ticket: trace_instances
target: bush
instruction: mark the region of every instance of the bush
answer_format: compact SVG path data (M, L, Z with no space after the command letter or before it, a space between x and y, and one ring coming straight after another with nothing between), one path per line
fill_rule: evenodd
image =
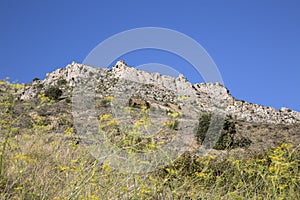
M206 112L206 113L201 114L199 118L198 129L197 127L196 138L198 143L201 144L202 144L206 136L206 134L208 130L210 124L210 120L212 115L210 112Z
M41 79L37 78L35 78L31 81L36 82L34 81L39 81Z
M61 86L62 85L66 85L67 84L67 80L65 79L60 79L59 81L58 79L57 85Z
M234 136L236 132L235 123L231 116L230 115L226 117L224 124L224 126L218 141L217 142L215 146L215 149L220 150L229 149L227 148L232 148L234 145Z
M57 87L52 86L52 87L47 88L45 91L45 96L53 100L58 100L58 99L62 94L62 90L61 90Z
M199 122L197 130L195 135L198 143L202 145L204 141L206 138L206 148L213 148L218 150L222 150L232 148L234 145L234 136L236 132L235 125L235 123L231 116L227 115L224 122L223 124L223 119L224 120L222 116L218 114L214 115L210 112L204 112L199 118ZM210 126L212 131L210 135L206 135ZM220 126L224 126L223 127L220 134ZM212 121L211 122L213 116L214 120Z
M252 143L252 141L250 139L243 137L242 138L234 143L234 147L249 147Z

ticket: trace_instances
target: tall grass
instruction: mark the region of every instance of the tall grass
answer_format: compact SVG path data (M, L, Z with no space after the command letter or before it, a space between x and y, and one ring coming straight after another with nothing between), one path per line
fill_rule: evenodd
M81 145L77 145L61 136L53 137L49 135L32 135L24 134L10 139L10 147L6 154L0 185L1 199L122 199L243 199L299 199L299 185L300 181L299 172L299 146L293 146L289 144L283 144L262 155L244 155L244 158L233 154L225 158L218 158L208 155L200 158L187 154L182 155L178 160L163 168L147 174L137 174L121 173L115 170L108 164L101 164L90 155Z

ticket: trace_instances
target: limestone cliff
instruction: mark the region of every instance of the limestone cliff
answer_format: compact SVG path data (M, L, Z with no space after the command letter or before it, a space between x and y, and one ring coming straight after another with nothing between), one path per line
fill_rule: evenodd
M204 83L192 84L182 75L176 78L159 74L142 71L126 65L125 61L118 61L112 69L104 68L98 68L73 62L62 69L58 69L53 72L47 74L45 80L37 80L26 85L25 89L19 93L21 100L27 100L35 97L51 86L58 86L63 92L63 96L70 96L72 93L72 88L77 87L83 79L95 81L95 88L98 97L108 96L117 91L127 91L134 92L134 96L139 96L147 99L153 103L169 103L181 107L187 101L181 100L184 98L192 105L196 113L209 110L217 109L222 110L233 117L250 122L278 124L290 124L300 122L300 113L286 108L278 110L271 107L267 107L238 100L231 96L228 89L219 83ZM120 82L124 80L127 82Z

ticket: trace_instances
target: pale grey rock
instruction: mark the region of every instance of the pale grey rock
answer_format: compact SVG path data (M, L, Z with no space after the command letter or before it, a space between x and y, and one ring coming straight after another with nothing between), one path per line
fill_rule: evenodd
M259 105L250 103L233 98L229 92L229 90L219 83L208 83L192 84L181 74L176 78L155 73L151 73L136 69L127 65L124 61L118 61L112 69L102 68L98 68L74 62L68 65L63 69L58 69L53 72L47 74L45 80L37 81L27 85L24 90L19 92L20 99L27 100L35 97L42 92L48 87L57 85L59 80L66 79L66 85L61 87L65 94L70 94L70 89L78 86L85 82L89 82L89 89L94 89L97 93L97 97L102 98L107 95L111 94L118 95L138 95L154 101L168 102L182 107L187 106L193 115L199 114L202 111L212 111L216 109L240 119L252 122L271 123L275 124L282 123L300 123L300 113L286 108L277 109L270 107L266 107Z

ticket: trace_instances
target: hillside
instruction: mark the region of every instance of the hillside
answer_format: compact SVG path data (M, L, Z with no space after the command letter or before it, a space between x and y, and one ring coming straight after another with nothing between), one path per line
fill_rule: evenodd
M76 63L69 64L63 69L59 69L47 75L45 80L37 80L26 85L24 89L18 92L20 100L27 100L31 101L38 98L42 94L49 88L59 88L63 93L59 95L58 108L67 106L73 103L71 97L75 92L84 89L84 94L81 96L80 103L86 102L92 100L88 95L93 95L95 99L94 102L97 112L97 118L103 112L108 112L118 119L119 115L125 115L112 105L110 109L105 108L102 104L108 97L113 97L115 102L124 106L122 107L131 107L128 103L130 99L134 99L139 103L148 102L151 114L155 117L167 117L164 112L167 110L175 111L180 113L193 124L194 127L181 127L182 129L187 128L191 133L198 123L198 119L201 113L209 111L215 113L231 116L237 125L237 133L248 139L255 141L251 144L256 145L266 146L266 144L279 144L284 141L299 144L299 136L297 133L300 121L300 113L284 108L277 110L271 107L266 107L236 99L231 96L228 89L218 83L209 83L193 84L189 83L187 79L181 75L177 78L161 75L157 73L150 73L127 66L123 61L118 61L112 70L101 68L97 68ZM70 107L63 112L75 114Z
M126 65L125 61L118 61L112 69L98 68L73 62L64 68L47 74L44 80L34 79L33 82L21 85L4 81L0 82L1 113L0 117L1 153L0 161L1 173L0 192L3 199L54 199L191 199L208 199L215 198L232 199L247 198L251 199L262 198L272 199L281 197L287 199L299 198L299 173L300 113L286 108L276 109L246 102L232 97L228 89L219 83L208 83L192 84L182 75L176 78L142 71Z

